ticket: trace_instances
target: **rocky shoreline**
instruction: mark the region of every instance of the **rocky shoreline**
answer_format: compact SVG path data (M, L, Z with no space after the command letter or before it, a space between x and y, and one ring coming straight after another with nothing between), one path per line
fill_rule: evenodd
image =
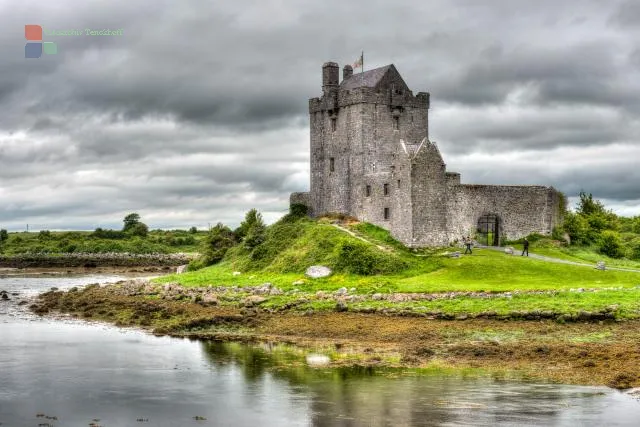
M582 311L574 314L560 313L549 310L516 311L505 314L499 314L493 311L455 315L451 313L417 311L408 306L399 306L399 303L419 301L431 301L444 299L467 298L487 299L494 298L511 298L518 295L557 295L568 292L597 292L604 289L571 289L567 291L536 291L484 292L394 293L354 294L355 289L341 288L333 292L321 291L309 293L298 290L284 291L270 283L266 283L256 286L225 286L185 287L176 283L158 284L139 279L119 282L109 290L116 295L127 296L142 296L174 301L185 301L208 305L235 305L251 316L261 312L273 314L294 310L298 307L319 301L332 303L333 311L398 316L409 316L449 320L464 320L475 318L502 320L558 320L564 322L594 322L615 320L616 304L599 311L592 312ZM269 297L282 295L293 297L292 301L280 306L264 307L262 304L267 302ZM382 302L389 303L378 307L358 307L357 303ZM313 314L314 309L306 309L305 314ZM611 288L606 290L618 290L623 288Z
M387 308L370 312L355 310L350 304L362 298L381 298L376 295L352 295L344 288L334 292L318 292L312 295L294 291L285 292L268 283L251 287L231 287L215 286L196 288L185 288L175 284L160 284L138 279L102 286L95 284L82 288L73 288L66 292L55 290L41 294L29 309L39 315L57 315L61 313L88 320L107 321L118 326L140 327L158 335L228 341L286 343L309 348L351 353L353 357L334 363L400 367L420 367L439 366L515 372L529 378L577 384L607 385L621 390L640 386L640 355L637 345L640 340L640 320L618 322L608 319L595 321L603 314L590 314L589 318L567 322L544 318L542 314L522 313L504 318L489 315L448 318L396 309L392 300L410 298L453 298L462 293L432 294L384 294ZM299 308L310 299L329 302L332 310L318 311ZM269 302L292 293L300 295L291 303L276 308ZM467 297L488 298L506 297L481 293L464 293Z

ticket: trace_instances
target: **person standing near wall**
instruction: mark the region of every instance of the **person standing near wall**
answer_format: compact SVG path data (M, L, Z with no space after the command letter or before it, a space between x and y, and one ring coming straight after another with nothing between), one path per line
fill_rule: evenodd
M521 256L525 256L524 255L526 251L526 255L529 256L529 242L527 238L525 237L523 244L523 251Z
M470 236L468 236L464 239L464 243L466 247L464 254L468 254L466 253L472 254L472 252L471 248L472 242Z

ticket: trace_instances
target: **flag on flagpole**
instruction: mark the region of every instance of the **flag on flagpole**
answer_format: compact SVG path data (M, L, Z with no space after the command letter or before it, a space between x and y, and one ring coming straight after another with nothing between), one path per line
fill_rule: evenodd
M353 68L362 68L363 66L363 52L360 57L357 59L353 65Z

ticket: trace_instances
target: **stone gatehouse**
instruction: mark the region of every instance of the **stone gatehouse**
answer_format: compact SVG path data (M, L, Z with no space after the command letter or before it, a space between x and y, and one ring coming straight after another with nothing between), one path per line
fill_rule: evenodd
M349 64L343 68L343 80L339 80L339 65L328 61L322 68L322 97L309 99L310 129L310 192L291 194L290 202L305 204L313 217L332 212L346 214L389 230L395 238L410 247L443 246L462 239L467 235L475 236L483 243L496 244L505 239L517 239L532 233L549 234L561 220L561 194L549 186L521 185L483 185L463 184L459 173L448 172L436 143L429 140L429 92L412 93L394 66L390 65L355 74Z

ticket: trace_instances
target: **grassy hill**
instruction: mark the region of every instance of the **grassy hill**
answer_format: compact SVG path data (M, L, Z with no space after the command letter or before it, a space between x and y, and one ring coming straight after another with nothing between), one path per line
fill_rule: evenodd
M200 270L156 279L160 283L176 282L188 287L215 286L255 286L269 282L286 293L270 299L266 306L279 307L303 297L311 301L301 305L299 309L332 310L335 302L314 300L314 295L319 291L330 293L345 286L351 295L362 295L370 298L373 294L471 292L499 293L514 292L514 295L503 295L499 298L478 298L474 296L456 295L449 299L406 302L398 307L418 310L470 314L491 311L503 312L549 310L555 313L577 313L582 310L591 311L608 310L613 304L621 317L637 317L640 313L640 273L619 271L600 271L589 267L552 263L525 257L511 256L488 249L475 249L472 255L452 259L448 254L458 248L443 248L439 250L415 252L403 247L384 230L369 224L356 223L338 228L327 220L313 220L304 218L293 221L281 221L268 228L262 248L249 251L239 244L229 250L220 263ZM309 279L303 273L311 265L325 265L334 269L334 273L327 278ZM353 308L373 308L385 305L388 301L367 301L353 304ZM581 292L594 289L599 292Z

